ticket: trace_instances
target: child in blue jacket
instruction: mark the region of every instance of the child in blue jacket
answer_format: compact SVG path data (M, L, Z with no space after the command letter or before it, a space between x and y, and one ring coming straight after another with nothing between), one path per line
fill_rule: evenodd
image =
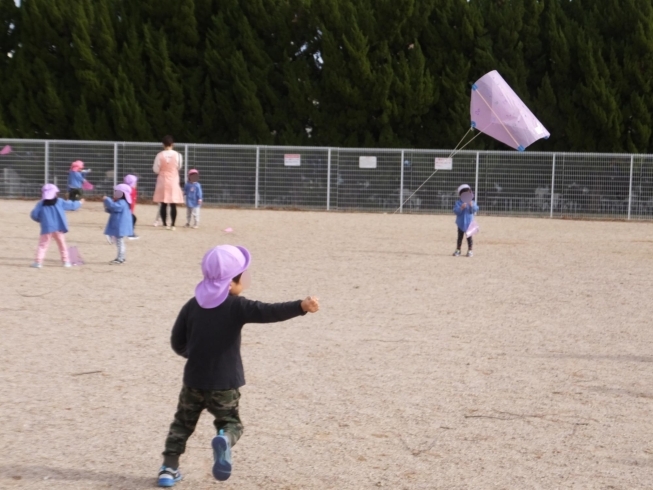
M41 224L41 233L35 261L30 267L41 268L43 261L52 238L57 242L64 267L71 267L69 256L64 234L68 232L68 226L65 211L72 211L77 210L81 206L82 202L67 201L57 197L59 191L58 187L53 184L47 184L42 187L42 198L30 214L31 219Z
M460 256L463 237L474 219L474 214L479 211L479 207L473 199L473 195L470 185L464 184L458 187L457 191L459 195L459 199L455 204L453 211L456 215L456 223L458 231L457 246L453 256ZM468 235L467 240L468 248L467 257L473 257L473 238ZM471 200L463 197L464 193L471 193Z
M131 188L125 184L120 184L114 187L114 192L113 199L106 196L104 198L104 205L106 212L110 214L109 220L105 229L104 234L111 237L114 237L118 252L117 258L110 262L111 265L122 265L125 261L125 238L133 235L133 225L132 216L130 208L131 200Z
M203 198L202 188L199 182L199 172L195 169L190 169L188 176L188 181L185 185L184 189L187 211L187 220L186 227L191 227L191 218L194 218L194 223L193 228L198 228L200 217L200 209Z
M72 201L80 200L83 196L83 187L86 175L86 174L91 172L91 169L84 169L84 162L77 160L71 164L68 176L68 187L69 199Z

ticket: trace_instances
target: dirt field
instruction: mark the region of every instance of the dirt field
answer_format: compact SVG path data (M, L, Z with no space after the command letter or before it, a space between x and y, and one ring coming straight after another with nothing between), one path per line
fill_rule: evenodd
M242 389L241 414L246 430L234 451L234 476L220 485L211 479L211 416L204 414L182 460L183 489L558 489L641 489L653 487L653 275L653 224L478 217L482 230L476 241L475 258L452 258L456 232L452 217L223 210L204 209L200 230L152 228L154 206L138 206L140 240L127 243L127 264L110 267L115 251L102 238L106 217L98 203L89 203L79 212L69 214L68 245L77 245L88 264L70 269L61 268L55 243L42 270L29 269L40 230L28 217L34 202L1 202L2 239L0 301L0 439L2 443L0 489L135 489L154 488L164 440L175 410L184 361L169 348L169 333L179 308L193 295L202 255L211 245L230 243L246 245L253 253L253 285L245 296L271 302L319 295L322 311L278 325L246 325L242 338L247 385Z

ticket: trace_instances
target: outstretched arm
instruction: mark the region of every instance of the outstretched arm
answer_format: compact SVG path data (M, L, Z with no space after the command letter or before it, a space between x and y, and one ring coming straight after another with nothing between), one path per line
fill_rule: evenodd
M40 200L32 211L30 215L30 217L33 221L40 222L40 213L43 205L41 200Z
M79 201L62 200L64 199L60 200L62 201L63 209L66 211L74 211L80 208L83 202Z
M311 297L304 300L272 304L248 300L241 297L241 311L243 323L271 323L285 321L304 314L308 312L315 312L319 310L319 303L317 298Z

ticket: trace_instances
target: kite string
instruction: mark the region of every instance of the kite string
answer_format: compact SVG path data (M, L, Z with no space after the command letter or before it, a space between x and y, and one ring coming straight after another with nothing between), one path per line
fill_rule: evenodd
M514 142L517 147L521 146L513 136L512 134L504 124L500 117L498 115L493 109L491 106L485 99L480 92L481 91L476 90L476 92L498 120L504 129L508 134Z
M452 155L449 157L453 157L454 156L461 151L468 145L476 138L482 133L480 131L472 138L459 149L456 151L452 152Z
M432 177L438 171L437 168L408 198L392 213L394 214L402 208L404 204L410 200ZM460 151L481 133L479 133L475 136L460 149L457 148L467 136L473 129L471 126L468 130L458 143L454 149L451 153L448 158L452 158L458 151Z

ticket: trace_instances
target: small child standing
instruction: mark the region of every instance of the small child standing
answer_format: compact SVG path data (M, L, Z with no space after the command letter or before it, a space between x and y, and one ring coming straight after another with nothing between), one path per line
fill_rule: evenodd
M73 211L79 209L83 201L78 201L64 200L57 197L59 191L58 187L53 184L47 184L42 187L42 198L30 214L31 219L41 224L41 233L35 261L30 267L41 268L43 261L52 238L54 238L58 245L62 262L64 267L71 267L70 260L64 234L68 232L68 226L65 211Z
M200 217L200 208L202 203L203 195L201 185L199 182L199 172L195 169L191 169L188 174L188 181L185 185L184 189L184 193L186 201L187 211L187 220L186 227L191 227L191 218L194 218L194 223L193 228L198 228Z
M84 170L84 163L80 160L72 162L68 176L68 189L69 199L72 201L80 200L83 196L83 187L86 174L91 172L91 169Z
M456 223L458 231L457 242L457 246L453 256L460 256L462 243L463 238L474 218L474 214L478 212L479 208L473 199L474 195L470 186L465 183L457 188L459 198L455 204L453 211L456 215ZM473 237L468 235L467 240L468 248L467 257L473 257Z
M130 209L132 216L132 220L134 231L133 235L128 237L131 241L139 238L135 233L135 226L137 221L137 217L135 215L135 208L137 200L137 186L138 178L134 175L128 174L124 179L124 183L131 188L131 200Z
M110 214L109 220L105 229L104 234L110 237L114 237L118 252L116 259L110 262L111 265L122 265L125 261L125 238L133 235L133 228L132 215L130 210L131 198L131 188L125 184L120 184L114 187L113 199L106 196L104 198L104 205L106 212Z
M243 429L238 410L240 395L239 388L246 384L240 350L242 327L248 323L268 323L284 321L319 309L318 299L313 297L291 302L270 304L249 300L238 295L247 287L249 280L248 270L251 260L250 253L243 247L222 245L208 251L202 261L203 280L196 287L195 296L183 306L172 329L171 342L173 351L187 359L177 411L165 442L164 460L158 476L158 486L171 487L182 478L179 468L179 458L185 451L187 441L194 431L201 413L205 409L215 417L214 424L217 434L212 441L214 456L213 476L222 482L230 477L232 469L231 449L242 435Z

